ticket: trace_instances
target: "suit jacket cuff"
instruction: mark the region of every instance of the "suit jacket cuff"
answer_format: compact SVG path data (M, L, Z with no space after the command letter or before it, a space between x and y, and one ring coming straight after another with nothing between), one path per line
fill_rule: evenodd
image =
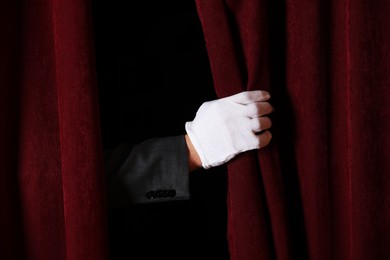
M189 188L189 176L187 150L184 136L177 136L173 137L155 138L143 142L134 146L130 144L123 144L112 152L106 162L106 168L108 191L108 204L110 208L124 206L139 203L149 203L169 201L189 199L190 195Z

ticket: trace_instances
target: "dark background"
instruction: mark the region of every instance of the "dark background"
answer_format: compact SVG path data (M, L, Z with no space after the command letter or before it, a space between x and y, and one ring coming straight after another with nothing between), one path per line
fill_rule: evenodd
M215 94L201 25L196 12L195 2L188 0L162 1L112 1L92 0L93 10L96 56L101 118L102 140L105 150L113 149L122 142L138 143L150 138L185 134L184 123L193 119L197 110L202 103L217 98ZM226 172L223 166L208 170L199 170L190 174L191 200L187 201L138 205L109 212L110 253L112 259L150 259L156 257L166 259L228 259L228 252L226 235Z

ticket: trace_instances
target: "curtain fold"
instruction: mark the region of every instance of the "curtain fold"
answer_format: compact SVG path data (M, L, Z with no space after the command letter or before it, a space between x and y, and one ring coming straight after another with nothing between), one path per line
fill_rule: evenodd
M244 90L265 89L271 92L271 102L276 109L272 116L273 139L269 147L240 155L228 164L228 236L231 259L390 259L390 159L390 104L390 45L389 22L390 2L386 1L310 0L261 1L255 0L195 0L207 45L216 91L221 98ZM8 1L0 4L0 207L0 259L107 259L107 238L103 175L91 22L89 1L68 1L41 0L37 1Z
M388 138L390 113L389 101L390 53L389 19L390 3L383 1L304 1L288 0L284 1L230 0L196 0L197 8L202 24L217 94L221 97L233 94L244 90L263 89L271 92L271 102L275 108L272 127L273 139L267 148L240 156L228 165L228 236L231 259L387 259L390 255L390 249L385 246L390 234L389 187L390 183L389 142Z
M63 1L41 0L37 1L13 1L0 4L1 30L2 39L0 44L1 62L0 73L1 109L1 148L0 237L0 259L107 259L107 239L103 173L96 84L91 22L91 9L89 1Z

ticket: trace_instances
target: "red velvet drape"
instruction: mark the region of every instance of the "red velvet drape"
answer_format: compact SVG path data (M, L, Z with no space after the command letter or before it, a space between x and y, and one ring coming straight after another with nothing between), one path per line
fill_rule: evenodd
M283 1L243 0L196 0L197 6L205 35L216 91L222 97L247 89L265 89L271 92L271 101L275 108L272 131L273 137L272 144L265 149L240 156L229 164L228 234L231 259L237 260L266 259L390 259L390 137L390 17L390 1L336 0L287 0Z
M0 141L0 259L35 259L39 260L66 259L78 260L93 259L107 259L107 240L102 162L99 125L91 23L91 9L89 1L71 0L62 1L52 0L28 1L1 1L0 9Z

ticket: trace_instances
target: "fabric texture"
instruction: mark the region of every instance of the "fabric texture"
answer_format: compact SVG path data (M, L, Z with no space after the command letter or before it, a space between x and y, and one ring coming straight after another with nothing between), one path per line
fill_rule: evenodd
M104 181L97 101L97 94L91 21L91 9L89 1L62 1L40 0L38 1L2 1L0 5L0 121L0 250L0 259L63 260L107 259L108 249Z
M228 233L230 254L232 260L271 259L386 259L390 257L390 249L387 245L390 238L390 215L389 206L390 188L389 139L390 125L389 89L390 71L390 50L389 21L390 1L320 1L196 0L197 8L203 27L216 90L220 98L246 90L259 89L271 92L271 103L275 109L271 131L273 138L269 146L257 152L250 152L234 159L228 166Z
M176 137L155 138L147 140L137 145L134 145L126 143L121 145L110 153L106 162L107 187L108 204L109 208L116 207L125 207L133 204L163 202L178 200L188 200L190 197L189 177L187 153L187 147L185 141L184 136L174 136Z
M390 117L389 98L390 68L389 1L320 0L316 1L196 0L205 35L216 91L221 98L246 90L265 89L271 93L274 111L271 144L258 152L252 151L236 158L228 165L229 241L231 259L389 259L390 213L389 207L390 173L389 147ZM107 259L104 183L97 105L90 21L89 1L28 0L24 1L1 1L0 6L0 121L0 259Z

